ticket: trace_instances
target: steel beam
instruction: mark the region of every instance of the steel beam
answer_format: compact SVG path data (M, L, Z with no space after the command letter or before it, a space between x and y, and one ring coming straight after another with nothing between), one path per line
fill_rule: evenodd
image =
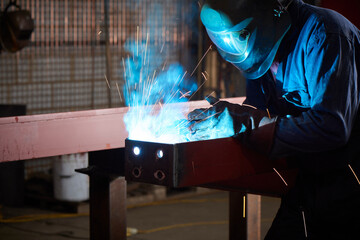
M292 184L294 179L285 160L271 160L264 156L244 146L235 138L230 137L211 140L170 144L147 142L142 141L126 140L125 153L125 176L127 180L168 186L169 187L183 187L205 185L208 187L220 188L226 190L242 190L245 192L266 194L273 195L281 195L288 190L287 186ZM286 175L287 183L285 184L282 180L281 175Z
M23 160L75 153L118 148L124 147L126 139L128 135L123 119L129 108L115 108L113 109L108 109L84 111L60 113L10 117L0 118L0 162ZM209 107L209 104L205 101L193 101L193 102L174 104L174 107L191 110L196 108ZM235 103L241 103L245 98L233 98L225 100Z

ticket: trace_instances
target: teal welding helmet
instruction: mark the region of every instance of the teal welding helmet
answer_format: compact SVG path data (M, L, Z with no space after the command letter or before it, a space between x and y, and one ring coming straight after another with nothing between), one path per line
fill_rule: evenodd
M283 38L289 29L291 24L290 16L287 10L292 1L269 0L207 0L204 4L201 10L201 20L205 27L210 38L217 47L220 54L226 61L230 62L243 72L244 76L250 79L257 79L266 73L274 60L276 53Z

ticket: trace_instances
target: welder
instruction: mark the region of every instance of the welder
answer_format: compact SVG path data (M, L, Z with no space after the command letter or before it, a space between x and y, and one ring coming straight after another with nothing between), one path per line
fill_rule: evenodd
M269 156L269 161L276 158L286 157L289 163L294 164L299 170L295 185L283 196L280 208L265 239L360 239L360 158L360 114L359 110L360 94L360 37L359 30L343 16L334 11L310 5L298 0L209 0L204 3L201 10L201 20L221 56L240 70L246 78L246 99L243 105L233 104L210 97L207 99L213 106L206 110L196 110L190 113L188 117L192 124L190 129L194 132L205 130L208 125L202 123L209 120L212 114L228 110L232 118L236 138L245 145Z

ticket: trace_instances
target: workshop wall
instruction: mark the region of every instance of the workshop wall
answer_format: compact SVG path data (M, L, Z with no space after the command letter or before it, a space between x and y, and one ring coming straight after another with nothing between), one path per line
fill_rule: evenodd
M180 62L191 67L197 60L197 49L194 57L193 50L197 43L197 29L193 29L193 22L197 28L197 19L191 19L198 16L197 2L188 0L82 0L78 1L66 0L17 0L16 2L23 9L29 10L35 22L35 29L31 37L31 44L17 53L2 51L0 55L0 104L26 104L28 115L125 106L120 99L116 82L121 90L124 84L122 59L128 57L129 53L124 50L124 44L130 38L134 39L138 37L139 41L145 41L149 33L149 48L162 49L168 64L172 62ZM25 175L27 179L40 173L50 174L53 158L46 158L27 161ZM0 5L0 11L4 10L10 0L1 0ZM110 90L105 79L109 80Z
M150 36L149 44L157 48L163 47L169 62L187 61L183 59L190 46L193 31L189 25L193 5L189 4L190 0L144 0L140 1L128 0L83 0L79 1L65 0L48 1L44 0L17 0L17 4L31 12L32 17L35 21L35 29L32 35L31 45L14 54L3 51L0 55L0 104L27 104L27 114L32 114L115 107L123 106L115 82L120 88L124 85L122 59L128 56L123 47L126 40L131 37L135 38L137 34L140 40L145 40L148 32ZM0 9L4 10L9 1L0 1ZM109 82L112 89L109 90L105 77Z

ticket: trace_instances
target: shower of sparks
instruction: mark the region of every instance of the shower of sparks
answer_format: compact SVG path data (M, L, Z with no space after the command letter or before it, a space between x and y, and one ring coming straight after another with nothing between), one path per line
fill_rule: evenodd
M284 183L287 187L289 185L287 183L277 170L274 168L273 169L281 179Z
M352 172L358 183L360 186L360 182L359 179L356 174L354 170L353 169L349 163L348 166Z
M111 89L110 84L108 80L106 75L104 73L104 75L108 88Z
M194 76L192 75L194 74L196 70L199 66L205 57L212 48L212 45L210 45L210 46L203 56L202 57L194 69L190 76Z
M130 107L128 113L124 116L124 121L129 134L129 138L134 140L151 141L169 143L192 141L228 137L234 135L232 120L227 111L213 113L209 116L203 119L204 124L211 124L212 120L206 121L211 118L216 118L215 122L219 125L211 128L211 133L204 136L203 132L198 135L191 132L186 116L189 110L187 104L177 104L182 102L186 102L204 85L208 78L207 72L201 74L204 79L204 83L199 87L195 84L194 80L182 66L176 63L168 63L169 56L165 55L164 48L165 42L162 44L159 55L159 49L154 49L154 42L150 36L149 31L146 35L146 39L139 40L139 27L137 27L135 39L127 41L124 46L126 52L131 53L127 57L122 59L124 81L123 88L123 94L126 105ZM211 45L195 68L194 73L208 52L211 50ZM116 84L121 102L122 98L118 84Z

